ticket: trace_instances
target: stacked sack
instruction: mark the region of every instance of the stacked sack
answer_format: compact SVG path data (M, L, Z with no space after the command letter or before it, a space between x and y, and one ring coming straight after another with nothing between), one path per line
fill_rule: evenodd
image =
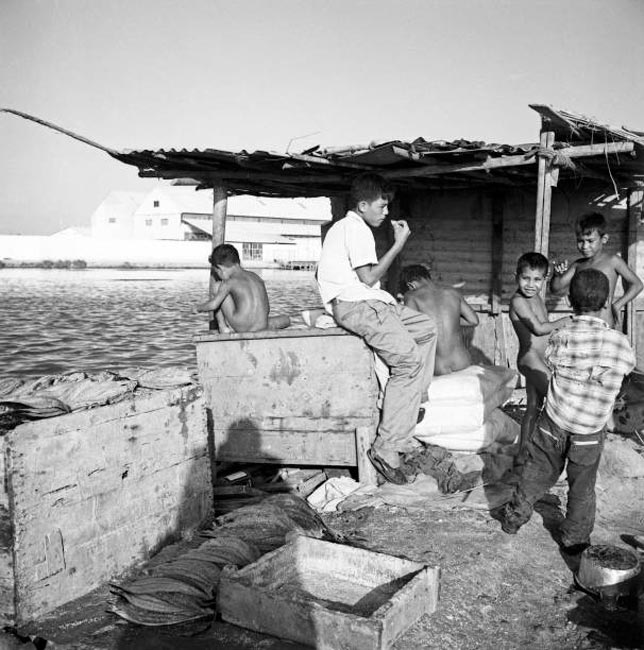
M516 383L516 372L508 368L488 365L473 365L463 370L434 378L430 387L428 401L424 404L426 415L416 428L415 437L422 442L443 447L450 450L475 452L484 449L494 442L511 443L517 438L519 428L518 424L499 409L511 396Z

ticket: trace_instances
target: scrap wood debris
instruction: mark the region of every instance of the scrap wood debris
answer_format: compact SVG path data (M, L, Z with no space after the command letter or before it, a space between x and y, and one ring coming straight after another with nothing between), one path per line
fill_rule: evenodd
M201 534L208 539L199 546L153 568L146 574L128 583L111 585L111 590L116 599L110 606L109 611L130 622L146 626L174 625L213 617L221 568L227 565L242 567L257 560L261 555L285 544L293 533L341 541L346 539L332 531L303 499L291 494L279 494L266 497L259 503L242 507L217 518L212 527Z

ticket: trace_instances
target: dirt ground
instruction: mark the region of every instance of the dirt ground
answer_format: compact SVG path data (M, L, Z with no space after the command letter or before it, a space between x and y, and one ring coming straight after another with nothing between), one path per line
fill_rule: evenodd
M368 507L355 511L324 515L328 525L339 532L362 537L366 548L441 567L441 593L437 610L412 626L395 644L396 650L433 649L472 649L497 650L524 648L544 650L605 650L613 648L644 648L644 597L619 600L620 608L613 612L574 586L573 576L550 533L563 516L566 490L562 481L540 502L531 521L512 537L504 533L486 510L474 509L450 498L426 508L405 509L392 506ZM105 612L107 587L56 612L51 618L24 627L20 632L36 634L50 641L46 648L92 648L96 650L159 649L199 650L208 648L282 650L301 648L297 644L254 633L220 622L177 628L148 629L130 625ZM628 478L601 475L597 486L598 504L593 543L624 544L622 535L644 534L644 478ZM28 648L34 644L18 644L9 636L0 636L0 650L17 647ZM640 577L640 593L644 593L644 577Z

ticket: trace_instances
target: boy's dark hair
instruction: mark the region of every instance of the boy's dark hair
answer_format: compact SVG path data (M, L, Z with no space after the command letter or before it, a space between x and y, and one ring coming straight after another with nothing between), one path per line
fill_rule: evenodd
M549 268L549 263L547 258L542 254L535 252L530 252L521 255L517 262L516 273L518 275L526 268L543 271L544 275L547 275Z
M607 276L603 273L595 269L585 269L576 272L571 281L570 288L569 299L575 313L583 313L600 311L607 301L609 294L609 281Z
M352 183L349 196L351 209L357 207L359 202L364 201L372 202L382 198L389 200L393 199L393 192L385 179L381 176L377 174L367 172L355 177Z
M236 264L240 264L240 259L239 254L236 248L229 244L222 244L215 247L208 259L209 263L213 266L217 265L222 266L232 266Z
M404 267L401 272L399 282L399 290L402 294L409 290L409 283L424 279L431 280L431 274L429 269L425 266L418 264L417 264Z
M576 226L576 234L589 234L596 230L600 236L606 235L607 227L607 222L602 213L596 212L584 213L577 221Z

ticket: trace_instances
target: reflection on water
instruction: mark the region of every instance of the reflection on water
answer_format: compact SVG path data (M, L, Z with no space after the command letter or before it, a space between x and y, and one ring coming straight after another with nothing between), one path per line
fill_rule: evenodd
M81 370L88 371L123 368L127 366L155 367L173 365L196 367L193 334L207 329L207 314L195 312L196 305L207 298L208 270L132 270L100 269L79 271L51 270L1 269L0 274L0 376L37 376ZM312 273L282 272L265 278L271 305L271 314L289 314L297 324L300 309L320 306L320 300Z

